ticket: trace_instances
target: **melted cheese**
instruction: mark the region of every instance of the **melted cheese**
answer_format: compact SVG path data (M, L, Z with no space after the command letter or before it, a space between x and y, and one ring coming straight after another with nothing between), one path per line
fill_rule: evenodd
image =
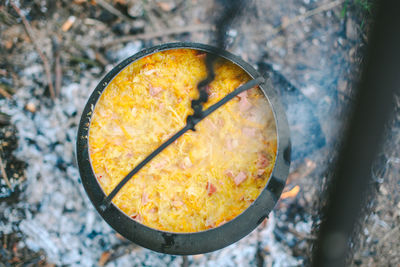
M258 196L265 186L274 166L276 150L276 132L274 120L269 104L258 88L253 88L220 108L198 124L195 132L189 131L172 144L148 164L128 182L114 198L113 203L129 216L149 227L172 232L194 232L216 227L234 218L246 209ZM198 96L197 85L206 75L203 52L187 49L176 49L153 54L132 63L120 72L105 89L95 107L89 134L89 149L92 167L103 190L107 194L144 158L185 125L186 117L193 112L190 106L192 99ZM240 85L251 79L241 68L221 58L215 64L216 79L209 86L209 100L204 107L212 105Z

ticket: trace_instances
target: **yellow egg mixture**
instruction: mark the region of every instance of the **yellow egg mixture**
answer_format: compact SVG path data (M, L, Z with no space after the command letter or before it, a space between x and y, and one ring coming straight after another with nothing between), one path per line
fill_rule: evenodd
M145 225L156 229L173 232L194 232L216 227L234 218L246 209L258 196L266 184L274 165L277 146L275 122L268 102L261 92L259 88L252 88L236 97L213 113L198 124L195 131L188 131L156 157L133 177L114 198L113 203L129 216ZM92 166L98 180L107 195L144 158L185 125L186 117L193 113L190 101L198 96L197 84L206 77L205 54L197 50L185 49L175 49L152 54L132 63L120 72L105 89L95 107L89 134L89 149ZM241 69L224 59L218 59L215 65L216 78L208 87L209 99L205 106L207 108L251 78Z

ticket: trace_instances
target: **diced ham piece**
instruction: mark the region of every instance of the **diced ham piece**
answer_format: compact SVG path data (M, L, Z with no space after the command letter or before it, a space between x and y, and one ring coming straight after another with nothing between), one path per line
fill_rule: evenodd
M142 205L146 205L147 204L149 200L147 192L143 192L142 195L141 199Z
M206 91L209 96L211 93L211 89L210 85L207 85L205 88Z
M238 95L238 96L240 99L245 98L247 98L248 94L247 90L245 91L244 91L239 94Z
M196 57L201 58L205 58L206 57L206 53L201 52L197 54Z
M248 137L255 137L256 135L256 130L257 129L253 128L246 127L242 129L242 133Z
M228 221L225 220L221 222L218 226L220 226L226 223Z
M265 173L265 169L258 169L257 172L257 176L260 177Z
M183 162L181 162L179 166L180 166L181 169L186 169L192 167L193 164L192 163L189 157L185 157L183 160Z
M225 175L226 175L231 178L235 177L234 176L233 171L229 170L227 170L225 171Z
M211 120L210 119L206 119L205 122L205 123L209 129L210 128L212 130L218 130L218 128L216 124Z
M217 126L221 128L223 127L225 123L224 119L220 118L219 118L216 123L217 123Z
M184 203L182 201L178 200L173 200L172 203L173 206L176 207L180 207L184 205Z
M245 112L249 110L252 106L253 105L249 102L248 97L247 91L244 91L238 95L240 99L239 102L239 109L241 112Z
M210 228L214 228L216 225L214 221L210 219L207 219L205 225Z
M260 176L264 175L265 169L270 163L268 158L264 153L260 152L258 155L257 167L258 167L257 175Z
M232 139L227 139L226 142L226 148L229 150L233 150L233 148Z
M144 72L145 75L150 75L156 72L156 70L155 69L151 69Z
M131 215L131 219L132 218L140 222L142 222L143 218L142 217L139 213L133 213L135 214Z
M152 166L156 169L161 169L166 166L168 162L166 161L168 160L162 159L152 164Z
M160 87L156 87L150 86L149 91L149 92L151 96L155 96L160 93L163 89Z
M238 148L239 142L237 139L228 138L226 141L226 148L231 151L232 150L236 148L237 146Z
M157 207L154 207L150 209L149 212L150 213L154 214L155 213L159 210L158 209Z
M211 86L209 85L208 84L205 88L206 91L209 97L213 97L216 93L211 91Z
M260 168L264 168L268 166L270 162L269 161L269 160L265 154L263 153L259 153L258 155L258 159L257 166Z
M217 189L212 183L208 182L207 181L207 186L206 186L208 194L208 196L210 196L217 191Z
M247 179L247 175L244 172L240 172L235 176L234 181L237 186L239 185Z

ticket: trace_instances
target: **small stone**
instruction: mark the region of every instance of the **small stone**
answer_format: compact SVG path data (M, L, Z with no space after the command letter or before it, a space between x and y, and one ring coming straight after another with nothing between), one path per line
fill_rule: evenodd
M34 103L30 102L28 102L25 107L26 109L27 110L32 113L35 113L36 111L36 105Z
M129 15L130 16L134 18L142 17L144 13L144 9L143 5L141 1L135 1L131 0L127 2L128 9L127 11Z
M128 23L119 23L115 24L112 28L112 31L119 35L125 35L129 33L130 27Z
M312 41L313 45L318 46L320 43L318 39L313 39Z
M347 81L342 79L341 78L338 82L338 86L337 87L338 91L344 93L342 92L346 92L347 88Z
M346 22L346 37L350 40L356 40L358 37L357 28L355 22L350 18L348 18Z
M354 63L355 62L356 48L357 47L352 47L349 52L349 58L350 62Z
M144 30L146 24L145 20L139 19L137 19L131 23L131 28L130 26L129 33L131 34L135 34L142 33Z
M290 21L289 17L285 16L284 15L281 19L281 27L284 28L285 28L289 25Z
M176 6L174 2L172 1L160 1L156 3L158 4L157 5L164 11L169 12L175 8Z

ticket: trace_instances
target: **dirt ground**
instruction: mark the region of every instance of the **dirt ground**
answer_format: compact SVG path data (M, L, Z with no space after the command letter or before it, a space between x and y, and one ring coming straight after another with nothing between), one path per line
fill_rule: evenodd
M50 194L36 192L40 184L45 190L54 190L68 197L85 198L75 171L73 142L79 116L88 95L100 78L119 62L143 48L167 42L186 41L213 44L215 28L214 21L222 7L209 0L155 0L151 1L115 0L59 0L15 1L0 1L0 174L0 266L29 266L74 265L85 256L84 252L77 255L52 250L46 243L35 247L39 235L29 228L28 222L49 219L43 215L43 207L50 207ZM139 254L137 265L217 265L297 266L308 265L317 228L320 222L320 204L340 140L342 127L353 101L354 89L358 79L373 18L374 6L369 0L291 0L287 1L253 0L247 5L243 15L228 31L228 50L244 59L268 76L281 97L286 110L292 133L293 150L291 171L285 192L298 187L301 192L280 201L268 223L275 222L270 234L267 225L262 225L248 238L237 245L245 250L232 257L229 249L212 254L184 257ZM400 258L400 144L400 95L394 98L397 108L387 129L385 144L372 170L375 180L371 187L368 206L356 232L349 261L350 266L399 266ZM105 243L87 250L96 251L96 264L111 266L122 264L126 254L141 249L111 232L106 234L108 239L101 239L102 230L94 227L81 242ZM62 204L61 213L68 214L87 209L90 203L86 200L79 204ZM57 175L73 192L58 191L45 185L46 181L57 182ZM43 227L51 233L63 233L55 230L43 223ZM262 240L264 235L275 238L273 243ZM49 134L52 128L61 129ZM64 256L77 261L67 261Z

